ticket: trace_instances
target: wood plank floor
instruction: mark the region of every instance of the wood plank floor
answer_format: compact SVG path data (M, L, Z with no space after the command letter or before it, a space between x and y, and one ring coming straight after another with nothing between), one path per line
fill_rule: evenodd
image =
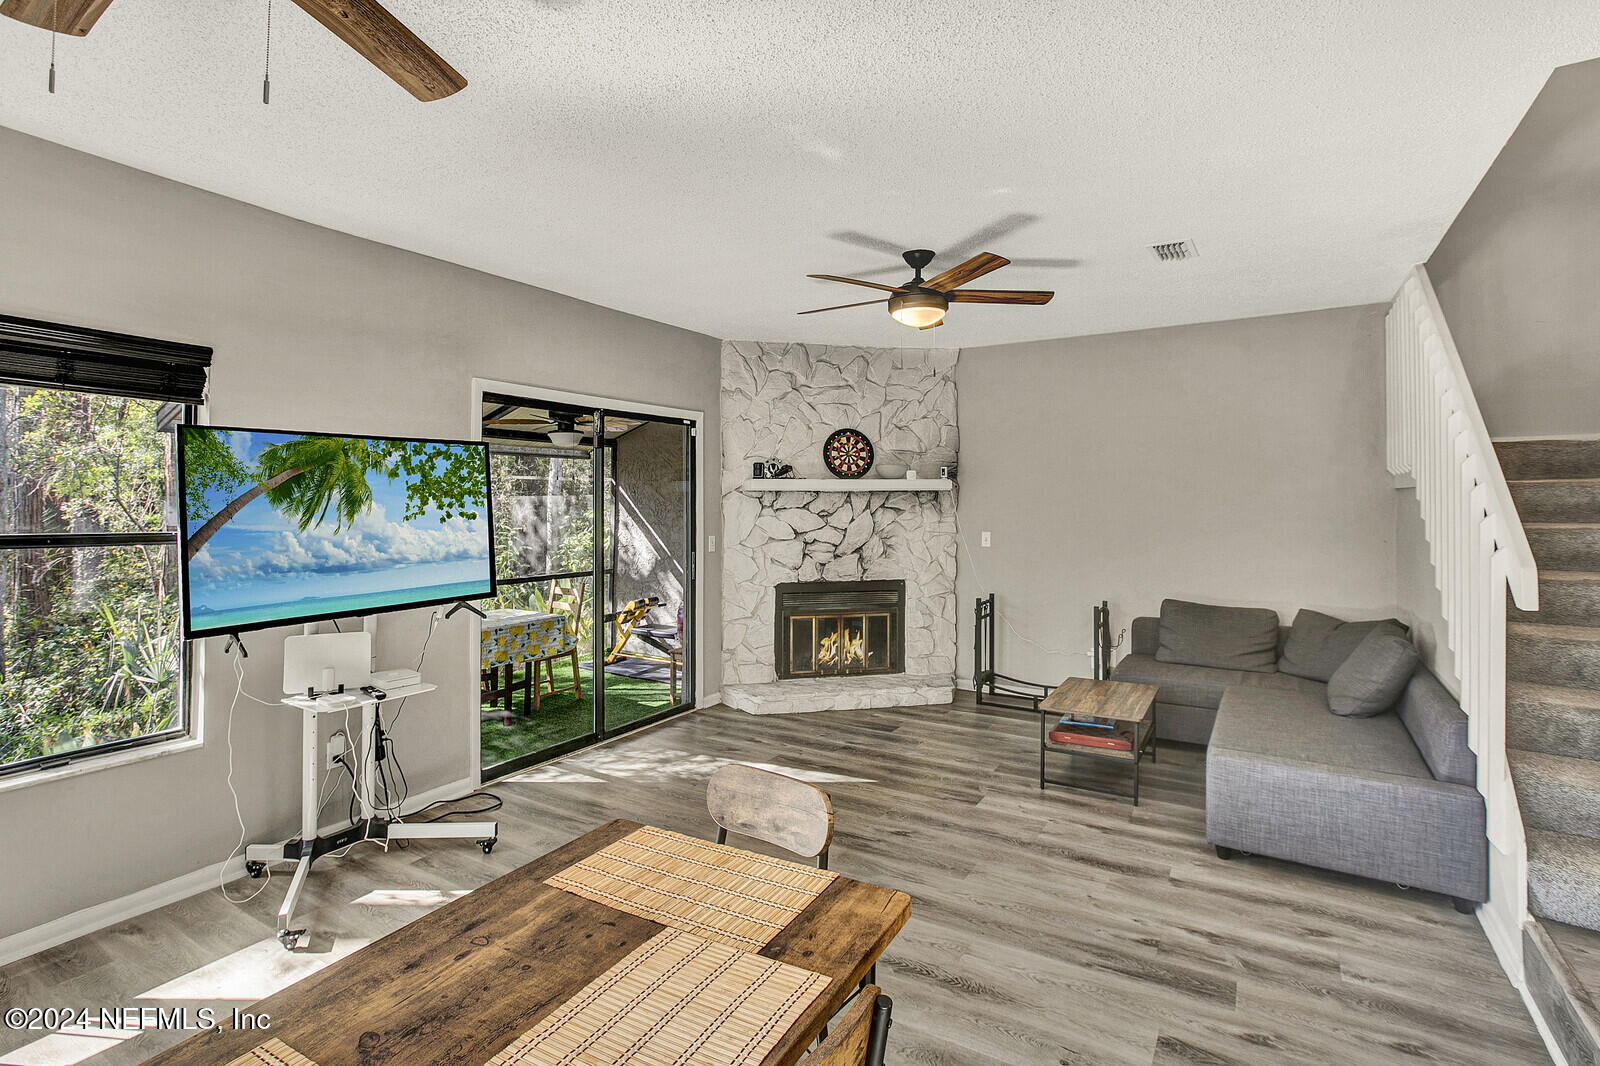
M878 968L879 982L895 1002L889 1062L943 1066L1162 1066L1261 1063L1539 1063L1549 1061L1519 998L1501 973L1475 919L1455 913L1446 898L1252 857L1221 863L1204 841L1203 750L1165 746L1144 777L1141 805L1053 787L1042 794L1037 785L1037 724L1030 717L958 703L954 708L906 708L773 717L712 708L489 786L504 797L500 844L489 858L464 842L423 842L385 855L370 845L321 864L306 886L300 915L313 931L309 950L290 955L274 939L274 914L288 880L279 876L251 903L235 907L211 891L0 969L0 1007L60 1004L232 1008L256 999L583 831L619 815L706 837L714 830L703 805L706 779L724 761L752 762L803 776L831 791L839 825L830 865L842 873L907 891L914 899L912 918ZM183 1034L156 1031L56 1036L0 1030L0 1063L139 1063ZM1054 762L1052 775L1116 776L1127 769L1104 761Z

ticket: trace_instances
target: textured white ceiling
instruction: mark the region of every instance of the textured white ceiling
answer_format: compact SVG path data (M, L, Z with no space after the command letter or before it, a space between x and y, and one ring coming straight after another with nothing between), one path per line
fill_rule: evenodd
M297 217L723 338L970 346L1386 300L1409 264L1425 259L1555 65L1600 55L1600 4L1570 0L1167 0L968 0L818 0L387 0L388 6L469 78L469 88L444 102L420 105L285 0L273 10L273 104L259 103L266 0L117 0L89 37L58 42L59 93L45 93L49 34L0 18L0 124ZM1057 289L1047 308L954 307L947 326L918 336L874 306L799 318L796 310L871 297L866 290L805 279L806 272L850 273L888 267L894 259L862 242L949 249L988 227L1012 231L978 243L1015 259L1074 260L1076 265L1014 265L984 279L984 286ZM1191 238L1202 254L1187 264L1159 265L1148 244Z

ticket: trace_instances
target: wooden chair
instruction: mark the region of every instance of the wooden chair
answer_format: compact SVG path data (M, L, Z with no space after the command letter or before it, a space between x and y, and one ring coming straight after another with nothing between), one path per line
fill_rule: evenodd
M552 585L546 609L549 613L566 615L564 626L570 649L532 662L533 680L532 704L534 710L539 710L541 696L571 691L580 702L583 696L579 666L578 636L581 623L586 586L579 584L575 586ZM572 671L572 684L558 689L553 676L553 662L565 658L570 660Z
M883 1066L888 1031L891 1025L892 1002L877 986L869 984L860 991L846 1008L840 1021L802 1061L801 1066Z
M827 869L829 848L834 828L834 816L830 796L822 789L794 778L742 764L728 764L715 771L707 786L707 809L718 825L717 843L726 843L728 831L766 841L804 858L816 857L818 868Z

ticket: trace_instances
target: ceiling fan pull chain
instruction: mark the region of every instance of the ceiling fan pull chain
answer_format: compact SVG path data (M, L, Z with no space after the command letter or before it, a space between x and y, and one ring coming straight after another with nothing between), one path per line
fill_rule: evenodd
M262 92L263 105L270 104L270 69L272 0L267 0L265 65Z
M48 90L53 95L56 90L56 67L55 60L56 54L57 14L59 0L52 0L51 15L51 51L48 81Z

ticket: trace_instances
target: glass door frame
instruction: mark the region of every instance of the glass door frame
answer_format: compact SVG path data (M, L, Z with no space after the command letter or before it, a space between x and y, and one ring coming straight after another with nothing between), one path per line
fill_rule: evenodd
M543 403L582 408L602 414L598 432L603 431L603 413L686 427L688 437L685 455L685 544L688 554L685 567L684 604L686 634L679 704L610 730L604 729L604 632L612 623L614 612L601 610L612 574L602 567L593 569L592 593L596 609L594 630L596 650L590 733L494 766L495 779L537 765L693 709L700 699L696 688L704 645L699 636L704 623L703 602L699 594L701 532L708 497L699 473L704 470L704 412L568 392L519 383L474 377L471 388L468 439L483 440L482 410L486 395L503 394L536 405ZM468 716L470 776L475 786L484 782L484 769L480 764L481 723L477 704ZM476 631L470 649L475 690L478 676L481 642ZM603 475L594 478L596 506L603 517L607 512L601 507L607 486ZM595 537L595 561L600 560L611 528L601 523L602 535ZM603 471L605 449L597 448L590 453Z

